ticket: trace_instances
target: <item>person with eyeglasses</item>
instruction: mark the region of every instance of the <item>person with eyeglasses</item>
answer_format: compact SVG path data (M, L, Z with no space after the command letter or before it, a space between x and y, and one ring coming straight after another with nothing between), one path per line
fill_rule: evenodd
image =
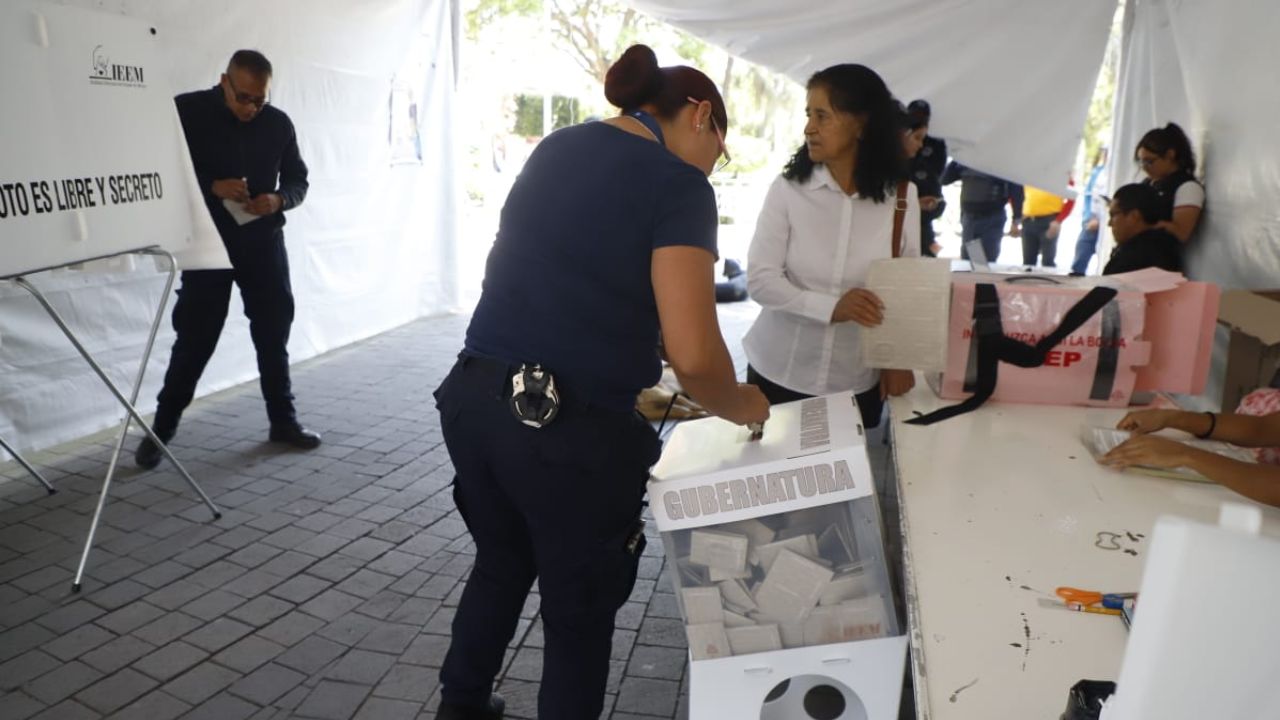
M768 401L756 387L739 383L719 328L713 294L719 213L708 175L728 157L723 137L730 124L721 94L706 74L687 66L660 67L652 49L637 44L627 49L606 74L605 95L620 115L553 131L534 149L506 199L486 268L482 292L457 361L435 393L442 431L455 473L453 497L475 543L476 559L453 620L451 641L441 672L439 720L502 718L504 703L492 689L534 580L539 584L544 646L538 717L559 720L595 720L603 708L616 614L632 591L645 539L640 518L648 473L662 447L655 431L635 410L637 395L660 378L659 340L685 391L710 412L742 426L768 419Z
M1158 226L1173 234L1184 245L1190 241L1197 227L1206 199L1204 186L1195 179L1196 159L1189 139L1179 125L1171 122L1162 127L1149 130L1142 138L1135 149L1134 159L1146 177L1146 182L1157 190L1164 203L1164 216Z
M266 57L254 50L235 51L217 86L180 95L175 100L202 196L225 247L232 267L228 270L184 270L172 317L176 335L153 423L154 432L166 442L175 435L182 414L193 398L198 382L217 345L225 321L233 285L239 287L257 356L261 388L270 425L268 439L302 449L313 449L321 444L320 436L299 424L292 394L287 346L295 310L284 238L285 212L302 204L308 189L308 170L300 155L295 130L287 114L267 102L273 67ZM141 468L155 468L162 458L158 447L148 437L139 444L134 459Z
M911 370L867 368L859 359L860 326L875 327L883 320L883 302L864 286L870 263L883 258L920 255L920 209L915 186L908 181L900 107L879 75L863 65L846 64L829 67L814 74L807 83L805 140L767 192L748 255L749 294L763 308L743 341L748 361L748 381L759 385L771 402L778 403L843 391L854 391L865 428L878 427L885 397L906 393L915 383Z

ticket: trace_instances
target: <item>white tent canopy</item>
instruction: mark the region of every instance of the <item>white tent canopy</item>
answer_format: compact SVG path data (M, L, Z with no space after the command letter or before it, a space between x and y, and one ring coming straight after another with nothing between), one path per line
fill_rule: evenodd
M633 5L753 61L803 82L813 71L839 62L860 62L879 70L899 99L928 98L934 107L933 133L946 138L955 157L977 168L1047 189L1059 188L1073 161L1117 5L1114 1L1063 2L1059 0L851 0L847 2L743 0L631 0ZM1229 287L1280 287L1280 203L1280 157L1274 119L1280 115L1280 97L1271 74L1280 60L1273 33L1280 22L1280 5L1265 2L1221 3L1170 0L1127 0L1113 144L1112 182L1122 184L1139 177L1129 158L1144 131L1174 121L1186 128L1200 157L1208 198L1197 239L1190 251L1190 275Z
M851 2L747 0L680 1L633 0L632 4L751 61L774 69L802 83L815 71L837 63L862 63L878 71L901 101L928 98L934 111L932 133L946 138L952 155L968 165L1013 180L1064 192L1116 9L1114 3L1049 0L856 0Z
M166 80L175 93L212 87L236 48L259 48L275 66L270 100L293 118L312 185L305 203L289 214L285 232L298 313L290 344L291 360L300 360L456 305L454 257L456 222L453 104L456 12L450 0L280 0L275 2L172 0L66 0L66 4L143 18L155 27L165 52ZM120 408L37 305L17 289L0 282L0 434L20 448L43 447L101 429L123 417ZM124 386L134 374L164 279L149 269L119 262L33 276L108 371ZM201 395L256 376L253 349L237 295L218 349L200 385ZM139 404L144 411L153 406L173 338L165 323ZM394 132L419 129L421 161L405 156L405 144ZM299 400L305 418L307 398Z

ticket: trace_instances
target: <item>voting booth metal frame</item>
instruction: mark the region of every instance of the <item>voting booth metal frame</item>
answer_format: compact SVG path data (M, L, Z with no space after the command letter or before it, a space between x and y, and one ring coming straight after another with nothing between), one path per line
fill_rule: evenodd
M48 494L52 495L57 492L51 483L31 464L10 444L0 435L0 449L12 457L47 490Z
M125 409L126 413L120 427L72 586L72 592L79 592L95 537L106 503L131 422L136 419L141 428L210 510L215 520L222 518L221 511L203 490L135 407L160 326L177 278L178 262L171 252L157 246L150 246L111 254L92 259L97 260L137 254L163 258L169 261L165 287L154 316L129 398L124 394L87 349L42 292L28 279L28 275L87 262L85 260L0 278L12 282L33 296L108 389ZM15 452L11 451L7 443L3 447L44 484L50 492L54 492L54 488Z

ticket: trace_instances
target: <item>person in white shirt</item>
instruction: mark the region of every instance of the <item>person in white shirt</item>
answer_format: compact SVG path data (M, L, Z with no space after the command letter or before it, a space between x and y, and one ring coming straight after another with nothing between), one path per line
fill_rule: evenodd
M748 291L763 309L745 338L749 382L760 387L772 404L843 391L855 391L865 428L878 426L885 396L906 393L915 383L910 370L880 370L863 366L859 354L860 326L874 327L883 320L883 302L863 286L870 263L876 259L920 255L920 210L915 187L907 181L898 104L881 78L865 65L841 64L816 72L807 84L805 141L767 193L748 255ZM903 205L898 253L894 251L895 207Z

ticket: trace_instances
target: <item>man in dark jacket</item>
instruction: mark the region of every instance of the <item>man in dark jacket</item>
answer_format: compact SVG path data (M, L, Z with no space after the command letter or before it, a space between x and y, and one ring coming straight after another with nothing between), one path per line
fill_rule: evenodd
M1110 220L1109 224L1116 246L1103 271L1104 276L1155 267L1175 272L1182 272L1181 244L1173 234L1156 226L1163 218L1165 204L1157 190L1149 184L1129 184L1118 189L1111 200L1109 210Z
M995 177L952 161L943 172L941 183L945 185L961 180L961 218L963 244L976 239L980 241L987 261L992 264L998 262L1006 221L1005 205L1011 206L1012 212L1008 233L1011 237L1020 237L1024 192L1022 185ZM962 258L968 258L966 245L962 244Z
M320 435L302 428L296 417L290 381L287 344L295 311L283 233L284 213L303 202L308 188L306 165L300 156L293 124L285 113L267 103L272 66L260 52L242 49L234 54L218 85L210 89L179 95L175 100L204 200L227 250L233 269L184 271L172 322L177 334L152 428L165 442L174 436L182 413L192 400L198 381L217 344L225 320L233 284L239 286L257 355L261 386L270 422L270 440L309 450L320 445ZM159 448L147 437L134 454L139 467L154 468L162 458Z

